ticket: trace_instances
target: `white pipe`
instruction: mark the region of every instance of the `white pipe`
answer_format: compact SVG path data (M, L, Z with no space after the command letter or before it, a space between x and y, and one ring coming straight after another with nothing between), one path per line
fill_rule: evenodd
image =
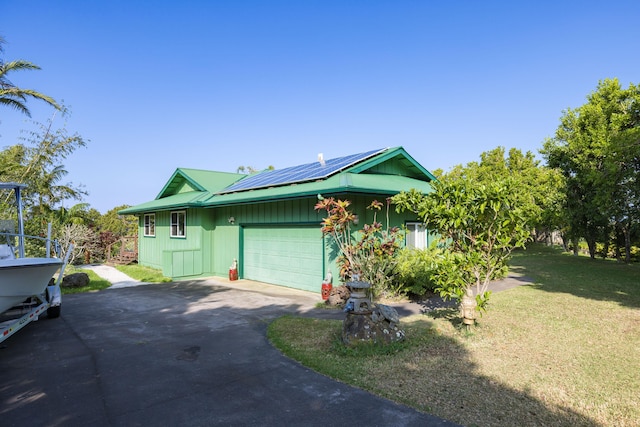
M46 248L45 257L48 258L50 257L50 247L52 228L52 224L50 223L48 223L47 237L46 242Z

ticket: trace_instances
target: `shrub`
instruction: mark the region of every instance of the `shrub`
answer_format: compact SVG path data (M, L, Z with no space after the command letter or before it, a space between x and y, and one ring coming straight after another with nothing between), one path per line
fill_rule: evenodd
M322 198L313 208L318 211L325 210L328 216L322 220L322 234L331 236L340 252L337 262L340 272L341 279L345 282L356 279L370 283L369 295L373 300L390 289L396 261L395 256L400 247L400 243L405 234L397 227L388 228L388 212L390 200L387 200L387 228L383 227L382 223L377 221L377 211L382 209L383 203L375 200L366 208L374 211L374 218L372 224L365 224L359 232L353 233L350 226L354 223L355 216L348 208L352 202L345 200L336 200L332 198Z
M421 296L434 291L435 286L431 279L431 277L437 258L437 249L433 248L427 249L403 248L398 252L397 263L395 271L395 278L392 291L396 294L413 294Z

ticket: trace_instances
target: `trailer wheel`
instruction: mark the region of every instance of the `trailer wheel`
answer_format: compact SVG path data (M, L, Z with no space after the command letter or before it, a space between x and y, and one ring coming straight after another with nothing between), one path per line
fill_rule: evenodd
M60 316L61 312L61 305L57 305L59 306L50 306L47 310L47 315L49 319L57 318ZM50 297L48 289L46 292L46 297L48 302L50 302Z
M53 318L57 318L60 316L61 310L61 306L57 306L53 307L49 307L47 310L47 317L53 319Z

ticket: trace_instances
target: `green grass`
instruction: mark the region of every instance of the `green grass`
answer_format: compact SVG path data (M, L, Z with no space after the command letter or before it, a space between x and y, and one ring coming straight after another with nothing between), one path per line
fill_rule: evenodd
M73 288L61 288L63 294L71 294L97 291L105 289L111 286L110 282L104 279L91 270L77 268L73 266L67 266L65 272L65 276L71 274L79 272L83 272L89 275L90 282L88 286ZM160 270L150 268L136 265L129 265L125 266L117 266L116 268L134 279L146 282L155 283L170 282L171 279L164 277Z
M126 274L134 279L144 282L158 283L171 282L171 279L163 276L161 270L154 269L149 267L142 266L135 264L128 265L121 265L115 266L118 270Z
M284 353L319 372L421 410L464 425L567 425L606 425L627 426L638 425L640 412L640 266L572 256L543 246L532 246L529 250L518 252L512 260L512 270L533 279L532 283L492 295L488 311L470 331L459 327L453 311L445 311L401 319L408 339L404 344L390 348L345 349L340 342L341 322L291 317L279 318L269 326L269 339Z
M90 270L80 269L76 268L72 266L68 266L65 270L65 276L70 274L79 272L83 272L89 275L90 282L88 286L81 287L75 288L71 288L61 287L62 294L74 294L79 293L92 292L102 290L107 288L111 286L111 283L97 275L96 273Z

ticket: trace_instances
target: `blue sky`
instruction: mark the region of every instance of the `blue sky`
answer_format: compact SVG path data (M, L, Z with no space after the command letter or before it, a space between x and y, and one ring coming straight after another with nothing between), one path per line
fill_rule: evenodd
M102 213L121 204L133 205L154 199L177 167L235 172L240 165L281 168L315 161L321 151L327 159L384 147L402 146L429 171L478 160L481 153L500 146L538 153L545 138L553 136L563 110L584 104L601 79L618 77L623 86L640 83L640 56L638 52L640 5L638 1L367 1L244 1L79 1L0 0L0 34L7 40L3 60L26 59L43 69L8 76L19 87L35 89L63 101L72 111L65 128L90 142L65 162L69 181L83 185L90 194L85 200ZM35 129L23 115L5 108L0 113L0 148L16 143L21 131ZM35 121L45 122L54 112L35 100L28 103Z

